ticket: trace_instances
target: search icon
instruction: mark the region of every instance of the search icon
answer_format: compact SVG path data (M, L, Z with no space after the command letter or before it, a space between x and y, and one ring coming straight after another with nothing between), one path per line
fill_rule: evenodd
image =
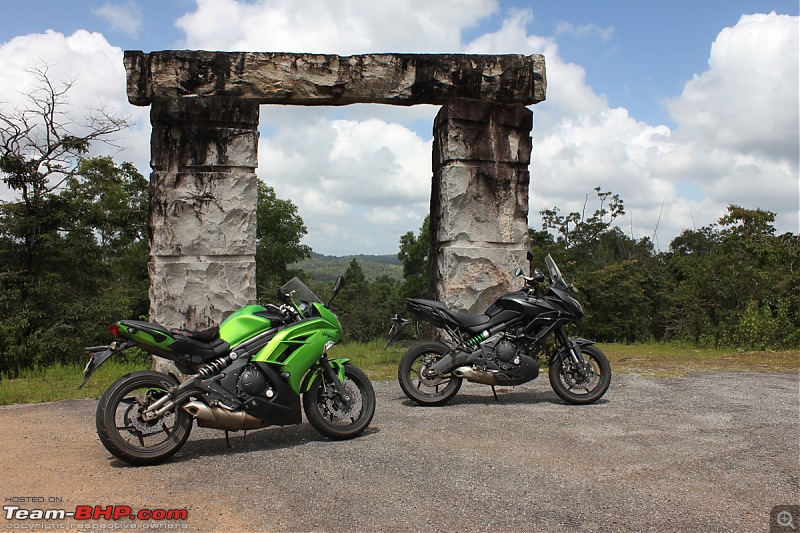
M784 528L791 528L792 530L796 530L796 527L794 526L792 514L787 510L783 510L777 514L776 519L778 525Z

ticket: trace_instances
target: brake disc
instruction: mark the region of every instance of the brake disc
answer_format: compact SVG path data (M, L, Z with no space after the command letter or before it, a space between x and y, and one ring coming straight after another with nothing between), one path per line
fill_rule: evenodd
M131 407L126 414L126 417L132 426L139 432L144 435L156 433L163 430L164 423L163 418L161 418L155 421L143 421L141 417L141 406L137 404L132 406Z

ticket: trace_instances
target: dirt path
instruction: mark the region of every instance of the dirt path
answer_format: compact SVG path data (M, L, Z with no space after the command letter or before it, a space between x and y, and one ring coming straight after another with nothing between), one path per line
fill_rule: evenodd
M502 393L496 403L488 387L465 385L452 403L440 408L419 408L406 401L395 382L375 382L379 405L372 426L361 438L343 442L324 441L308 424L231 435L232 448L226 448L223 432L195 428L187 445L168 464L134 469L112 458L100 444L94 429L95 400L82 400L0 408L0 493L5 505L27 510L123 505L134 509L186 509L187 520L30 520L2 515L1 529L136 529L276 531L616 531L768 531L770 510L778 504L800 504L800 380L797 373L741 373L728 372L649 380L633 375L615 377L607 397L595 406L566 406L552 393L546 379Z

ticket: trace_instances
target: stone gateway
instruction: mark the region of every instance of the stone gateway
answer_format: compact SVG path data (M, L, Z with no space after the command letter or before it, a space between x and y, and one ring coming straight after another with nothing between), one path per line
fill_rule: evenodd
M532 112L525 107L545 100L546 86L545 63L543 55L384 54L346 56L309 54L189 51L125 52L128 99L134 105L151 106L151 165L150 320L173 327L200 328L220 323L226 313L255 300L256 178L259 104L326 105L377 103L397 105L434 104L442 106L434 124L431 230L434 250L430 261L433 295L453 309L477 314L511 286L513 269L526 263Z

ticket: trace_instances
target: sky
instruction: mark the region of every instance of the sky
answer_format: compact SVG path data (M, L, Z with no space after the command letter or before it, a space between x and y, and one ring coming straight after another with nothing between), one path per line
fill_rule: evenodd
M591 195L596 186L621 196L627 213L616 222L632 238L649 237L662 252L683 229L696 229L715 223L731 204L773 211L777 233L800 232L800 19L797 0L604 0L527 1L513 0L337 0L83 0L77 3L58 0L0 0L0 107L5 111L22 106L33 85L29 70L46 64L54 81L74 81L68 94L70 115L78 125L91 109L102 106L136 122L119 136L114 146L96 145L94 154L134 163L145 176L149 175L149 109L130 105L126 96L122 51L185 49L324 53L345 55L384 52L426 53L544 54L547 71L547 101L530 107L534 115L528 226L541 230L541 210L556 207L564 214L598 207ZM354 105L339 107L261 106L258 177L295 204L309 231L303 241L319 254L397 254L401 234L417 232L430 208L432 126L437 106ZM0 199L11 200L14 195L0 183Z

